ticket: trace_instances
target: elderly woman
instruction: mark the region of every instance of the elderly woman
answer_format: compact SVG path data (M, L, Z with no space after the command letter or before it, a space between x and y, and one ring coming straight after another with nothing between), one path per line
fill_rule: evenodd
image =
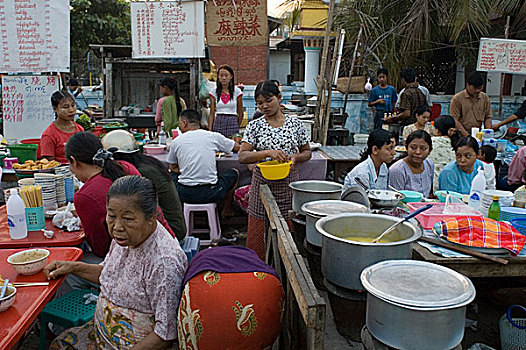
M93 320L82 326L69 329L60 334L52 343L50 349L166 349L177 337L177 310L181 294L181 288L187 264L187 258L178 243L156 219L157 197L153 183L148 179L138 176L126 176L116 180L108 191L106 204L108 229L113 240L105 260L99 265L79 262L54 261L44 268L44 273L49 280L71 273L101 285L101 290L97 303Z

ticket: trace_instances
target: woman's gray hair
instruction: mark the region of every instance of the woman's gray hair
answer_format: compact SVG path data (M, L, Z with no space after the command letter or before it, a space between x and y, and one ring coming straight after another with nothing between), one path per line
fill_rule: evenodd
M155 216L158 204L157 193L155 186L152 181L144 177L136 175L129 175L116 179L110 188L107 193L107 203L113 197L134 197L137 206L147 218Z

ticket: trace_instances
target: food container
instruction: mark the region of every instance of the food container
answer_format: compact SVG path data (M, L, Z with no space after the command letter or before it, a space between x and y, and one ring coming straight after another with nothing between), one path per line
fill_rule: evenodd
M14 303L16 296L16 288L13 286L8 286L4 297L0 299L0 312L2 312L6 310ZM2 286L1 284L0 287Z
M289 175L292 162L290 161L286 162L270 161L259 163L257 165L260 170L263 177L268 180L280 180L285 178Z
M18 158L14 157L7 157L3 159L4 167L4 169L11 169L13 168L13 164L18 162Z
M407 203L414 202L418 202L423 198L423 194L419 192L407 190L401 190L403 191L399 191L406 197L403 199L402 198L402 202Z
M165 146L163 145L152 144L148 144L143 146L143 150L145 154L160 154L164 153Z
M323 274L328 281L343 288L355 290L364 290L360 280L360 273L364 268L380 261L398 259L410 259L412 255L412 245L421 235L421 230L412 224L405 222L397 226L392 233L385 237L386 244L383 239L378 243L372 243L371 241L392 225L401 220L391 216L375 214L357 213L353 214L342 214L330 216L320 219L316 224L316 228L322 235L322 261L321 266ZM354 240L350 240L351 236Z
M289 186L293 191L292 207L295 212L304 216L305 214L302 209L302 204L313 201L330 199L339 200L340 198L343 185L335 182L316 180L306 180L304 181L296 181L289 184Z
M338 200L322 200L320 201L314 201L303 204L302 209L306 216L306 238L309 243L319 247L322 247L322 236L316 228L316 222L320 219L326 216L347 213L363 213L370 212L366 206L356 203Z
M463 205L464 210L469 210L470 214L444 214L443 211L446 203L429 203L419 202L417 203L408 203L411 213L418 209L428 204L432 204L432 207L424 212L416 216L416 220L417 219L424 229L432 229L435 223L445 220L449 218L459 217L482 216L480 212L460 202L459 205Z
M466 306L474 300L476 292L474 286L468 278L446 267L422 261L404 260L388 260L365 268L361 274L361 281L368 293L367 300L366 325L371 334L382 343L394 348L412 350L439 350L455 348L462 340L464 333Z
M404 194L393 191L387 190L368 190L368 197L372 205L377 208L391 208L396 206L399 202L405 198Z
M10 255L7 259L8 263L10 264L17 273L24 275L32 275L37 273L43 269L46 264L50 252L45 249L38 248L36 249L32 249L26 250Z
M462 194L452 191L440 190L438 191L436 191L435 194L439 200L441 202L445 202L448 194L461 200L462 200L463 196Z

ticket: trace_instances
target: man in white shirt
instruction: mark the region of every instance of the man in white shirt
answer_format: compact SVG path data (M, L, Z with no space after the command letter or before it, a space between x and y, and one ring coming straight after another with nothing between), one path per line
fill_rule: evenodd
M216 152L222 152L229 153L238 151L240 146L234 141L218 133L200 129L200 113L192 109L185 109L179 117L179 128L182 133L171 143L168 161L179 196L182 202L195 204L216 203L225 199L224 211L231 210L232 193L237 183L239 174L237 169L229 169L218 176L216 162Z

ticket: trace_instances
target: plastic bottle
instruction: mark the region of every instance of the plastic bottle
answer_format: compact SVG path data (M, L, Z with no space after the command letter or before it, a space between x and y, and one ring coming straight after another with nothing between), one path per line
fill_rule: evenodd
M489 208L488 213L488 218L499 221L500 219L500 214L501 210L498 196L493 196L493 201Z
M160 129L158 140L159 138L159 144L162 145L166 145L166 133L164 129L164 122L162 122L161 125L161 131Z
M25 207L24 203L22 199L18 194L17 189L11 189L9 198L6 205L7 209L9 232L12 239L22 239L28 236L27 226L25 212Z
M485 189L486 180L485 178L483 169L479 166L478 173L473 180L471 187L468 203L469 206L476 210L480 210L482 198L482 194Z

